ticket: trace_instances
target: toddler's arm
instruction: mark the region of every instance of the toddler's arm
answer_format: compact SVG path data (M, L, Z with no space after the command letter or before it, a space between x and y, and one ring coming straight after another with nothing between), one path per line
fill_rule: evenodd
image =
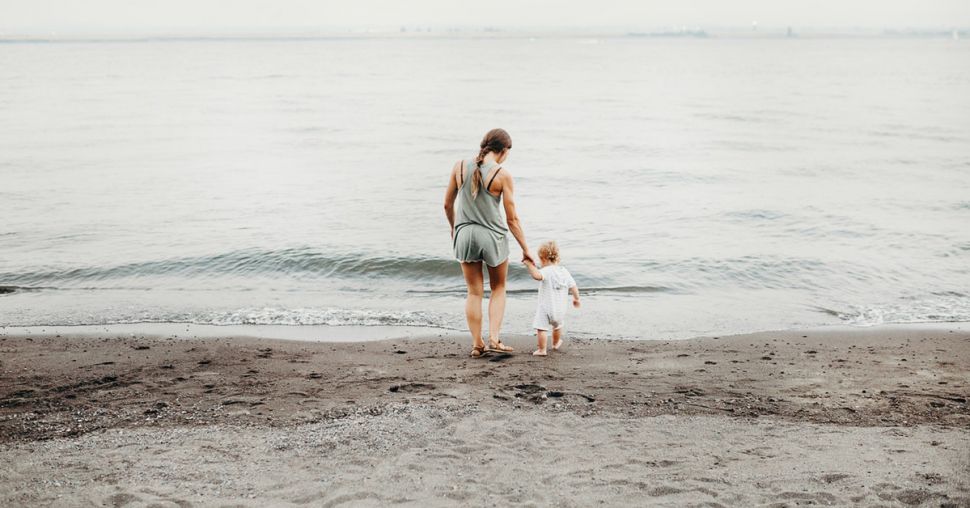
M538 280L543 280L543 275L531 260L527 259L524 262L529 272L533 279Z
M579 308L581 304L580 299L578 288L575 284L569 288L569 291L573 297L573 307Z

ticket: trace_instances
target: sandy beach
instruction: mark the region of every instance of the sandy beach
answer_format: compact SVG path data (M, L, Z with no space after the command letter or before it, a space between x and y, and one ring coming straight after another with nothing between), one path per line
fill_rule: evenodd
M970 332L960 325L915 325L875 328L832 328L671 341L572 340L545 360L531 357L532 337L507 337L518 353L470 359L465 336L445 335L404 340L338 344L235 337L209 339L0 335L0 505L210 506L469 505L649 505L746 506L772 504L970 506Z

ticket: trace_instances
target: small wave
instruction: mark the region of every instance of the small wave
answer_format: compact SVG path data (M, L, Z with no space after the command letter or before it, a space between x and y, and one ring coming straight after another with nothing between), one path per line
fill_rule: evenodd
M674 288L662 286L651 286L647 285L639 286L587 286L578 284L584 294L632 294L655 293L674 293L678 291ZM408 290L407 293L417 294L450 295L462 295L466 292L466 288L462 287L455 287L446 289L416 290ZM511 295L522 294L535 294L537 290L535 287L526 289L507 289L506 293ZM490 291L486 288L486 294Z
M0 285L0 295L5 295L20 292L38 291L42 289L51 289L44 287L28 287L20 286L4 285Z
M188 257L105 266L96 266L33 271L18 273L0 273L0 280L11 286L34 286L46 284L70 285L85 282L157 276L199 277L224 275L247 276L267 274L306 277L342 277L388 278L415 280L461 278L461 271L458 263L451 259L414 256L372 256L356 254L331 255L308 248L290 248L275 250L241 250L209 256ZM522 277L526 272L516 266L512 271L513 277Z
M588 287L584 287L583 291L587 293L644 293L673 293L678 291L673 288L662 286L654 286L645 285L641 286L630 286Z
M331 134L342 131L340 128L320 125L307 125L303 126L285 127L280 129L281 132L300 134Z
M751 209L747 210L740 210L726 213L728 217L745 221L751 220L766 221L772 221L780 219L786 216L784 213L777 211L762 209Z
M817 306L813 308L815 311L835 317L842 317L842 312L832 309L824 307Z
M695 113L694 116L699 118L716 120L720 120L732 122L749 123L778 123L777 119L746 115L734 114L715 114Z
M960 293L954 292L938 293L933 298L909 301L895 304L855 306L844 310L840 310L823 307L816 307L816 311L836 317L845 324L863 326L872 326L886 324L926 323L937 322L965 322L970 321L970 299Z
M931 294L935 296L950 297L968 297L969 295L965 293L957 291L941 291L932 293Z
M909 131L879 130L873 130L868 132L870 134L877 137L890 138L904 138L908 140L916 139L930 141L937 141L950 143L964 140L962 138L955 136L940 135L926 134L918 132Z
M72 326L138 324L142 323L163 324L189 324L222 326L241 325L269 325L302 326L322 325L331 326L404 326L411 327L448 328L446 320L440 316L432 313L420 311L392 311L361 309L321 308L283 308L266 307L262 308L247 308L225 311L156 314L148 312L118 315L92 320L88 317L69 318L61 320L47 320L41 323L22 324L25 326Z
M311 325L344 326L412 326L445 328L445 322L439 317L428 312L414 311L385 311L329 308L325 309L301 308L291 309L269 308L243 309L228 312L205 314L193 318L189 322L200 324L225 325L290 325L294 326Z

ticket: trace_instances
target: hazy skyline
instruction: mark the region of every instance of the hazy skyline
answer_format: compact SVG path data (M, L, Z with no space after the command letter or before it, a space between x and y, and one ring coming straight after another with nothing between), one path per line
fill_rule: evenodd
M787 0L740 0L736 1L696 0L677 3L646 1L601 0L596 2L559 0L496 0L486 3L475 3L440 0L352 0L313 1L309 0L242 0L231 2L212 0L170 0L165 2L137 0L3 0L0 4L0 34L88 34L285 32L289 31L385 29L400 26L417 26L441 29L450 27L545 28L623 28L677 26L704 27L747 27L755 21L764 28L781 26L886 29L905 29L956 28L970 26L970 2L963 0L896 0L888 2L875 0L820 0L811 2Z

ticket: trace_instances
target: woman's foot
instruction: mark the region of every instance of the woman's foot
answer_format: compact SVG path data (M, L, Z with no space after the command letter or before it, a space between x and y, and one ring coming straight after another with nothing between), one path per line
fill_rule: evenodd
M485 348L484 344L480 346L474 346L470 354L470 356L474 358L478 358L484 355L486 351L486 346Z
M508 353L509 352L513 352L514 350L513 348L502 343L501 340L489 340L489 343L487 349L489 351Z
M538 349L531 354L534 356L547 356L547 351L543 349Z

